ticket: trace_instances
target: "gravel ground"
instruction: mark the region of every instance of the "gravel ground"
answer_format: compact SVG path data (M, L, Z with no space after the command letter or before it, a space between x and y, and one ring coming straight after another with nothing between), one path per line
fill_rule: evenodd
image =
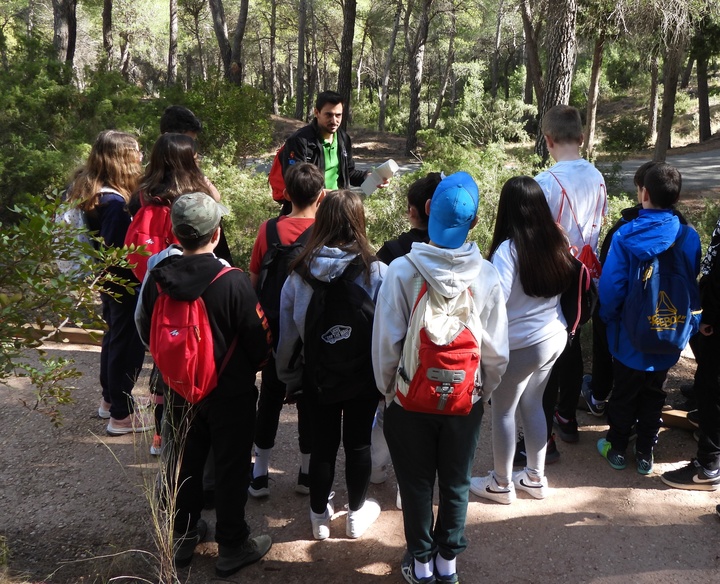
M468 550L458 561L462 583L633 583L720 582L720 522L714 513L717 493L672 490L660 481L659 474L691 458L696 447L689 431L663 428L656 452L656 471L645 478L631 469L613 471L594 449L604 430L603 420L578 411L581 428L581 441L574 445L560 443L561 460L546 470L553 493L542 502L522 495L509 507L471 497L467 526ZM146 487L154 478L158 462L148 454L148 436L109 438L95 412L100 395L96 379L99 355L97 349L73 345L53 345L48 352L72 357L85 375L79 380L74 404L64 408L64 426L55 430L43 415L30 411L19 401L32 399L32 391L20 380L13 380L10 388L0 386L0 531L10 556L8 566L0 571L0 583L51 582L77 583L157 581L151 520ZM256 533L269 532L276 543L263 561L224 581L214 578L215 542L202 543L190 568L181 572L181 581L193 584L213 582L328 583L402 582L398 567L404 548L401 513L395 508L395 483L392 474L385 484L370 487L384 510L378 522L360 540L350 541L344 535L344 513L341 508L332 525L331 540L314 542L308 519L308 499L293 492L298 464L293 408L283 411L278 442L271 470L271 496L264 501L250 500L247 507L249 520ZM487 411L475 463L475 474L484 474L491 468L490 417ZM671 373L668 388L674 400L680 384L690 382L695 362L684 358ZM338 508L346 502L341 459L336 484ZM215 512L204 512L212 529ZM140 394L148 374L146 369L141 380Z

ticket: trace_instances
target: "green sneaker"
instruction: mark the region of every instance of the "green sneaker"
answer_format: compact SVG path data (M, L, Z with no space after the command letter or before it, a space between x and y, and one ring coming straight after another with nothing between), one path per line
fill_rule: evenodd
M637 467L637 472L643 475L647 475L651 473L653 469L654 460L653 453L647 454L639 452L636 452L635 455Z
M611 467L617 470L622 470L626 468L626 462L624 453L613 449L611 443L603 438L597 442L597 448L600 455L606 458Z

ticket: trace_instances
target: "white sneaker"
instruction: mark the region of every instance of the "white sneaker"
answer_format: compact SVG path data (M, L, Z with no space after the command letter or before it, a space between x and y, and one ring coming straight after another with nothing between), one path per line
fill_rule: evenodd
M480 497L489 499L502 504L511 504L516 498L515 486L511 481L506 488L499 486L492 471L487 476L483 477L472 477L471 482L470 491L474 494Z
M105 420L110 419L111 415L110 411L111 403L107 402L102 398L100 404L98 408L98 417Z
M314 539L318 540L326 540L330 535L330 522L334 513L334 507L332 501L335 492L331 492L325 512L322 514L316 514L310 508L310 515Z
M385 482L388 478L388 474L385 465L380 467L373 467L371 472L370 479L371 484L381 484Z
M366 499L362 507L355 511L348 510L346 522L346 533L349 538L355 539L361 537L364 533L376 520L379 516L381 510L378 502L373 499Z
M530 479L526 469L512 473L512 478L515 488L526 492L537 499L543 499L547 496L549 487L548 486L547 478L543 476L540 482L535 482Z
M399 487L397 487L396 504L396 506L398 510L402 510L402 501L400 492Z

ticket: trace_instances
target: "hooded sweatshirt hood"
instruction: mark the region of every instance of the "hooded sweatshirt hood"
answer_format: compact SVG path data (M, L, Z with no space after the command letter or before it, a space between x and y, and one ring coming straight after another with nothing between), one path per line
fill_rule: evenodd
M673 214L671 210L661 209L641 209L639 213L638 219L630 222L622 228L626 248L639 260L644 261L656 256L670 248L679 235L680 223L678 217Z
M423 243L417 243L413 244L409 257L429 286L446 298L452 298L469 287L476 279L480 273L483 264L480 252L476 244L471 242L467 242L458 249L446 249Z
M183 256L181 249L177 246L172 246L152 257L148 264L148 269L152 271L156 283L173 298L177 300L188 301L195 300L200 297L227 262L220 260L212 253L189 256Z

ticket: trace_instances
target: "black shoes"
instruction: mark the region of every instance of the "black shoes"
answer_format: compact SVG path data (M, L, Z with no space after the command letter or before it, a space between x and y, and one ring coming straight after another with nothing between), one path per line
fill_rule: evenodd
M260 535L249 539L239 546L233 547L219 545L219 557L215 565L217 577L227 577L232 575L241 569L260 560L270 549L272 545L272 541L270 535Z

